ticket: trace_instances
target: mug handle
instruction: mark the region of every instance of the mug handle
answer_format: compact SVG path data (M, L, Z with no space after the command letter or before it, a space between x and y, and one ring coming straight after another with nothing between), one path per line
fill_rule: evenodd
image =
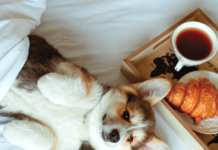
M175 65L175 69L177 72L181 70L181 69L184 65L184 61L182 59L178 59L180 60L178 61L176 67Z

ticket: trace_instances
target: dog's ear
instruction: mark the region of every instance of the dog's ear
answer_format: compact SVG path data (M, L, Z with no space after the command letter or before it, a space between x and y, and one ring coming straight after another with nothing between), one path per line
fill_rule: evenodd
M165 79L159 78L155 78L157 79L153 79L142 82L134 85L139 96L146 100L150 102L151 106L155 105L155 104L161 100L168 94L171 89L171 82Z
M171 149L166 143L154 136L152 140L147 143L142 147L141 146L140 150L171 150Z

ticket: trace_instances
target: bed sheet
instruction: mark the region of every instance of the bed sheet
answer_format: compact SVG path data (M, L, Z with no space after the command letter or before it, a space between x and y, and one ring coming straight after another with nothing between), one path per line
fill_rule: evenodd
M120 72L121 63L123 59L142 46L157 36L178 21L197 8L200 8L218 25L218 0L133 0L60 0L47 0L47 8L41 18L41 25L32 33L42 36L51 44L61 52L65 57L72 58L77 64L86 68L98 78L101 83L113 86L126 84L130 84ZM190 150L184 143L159 115L159 114L155 112L157 122L156 127L156 133L160 138L171 146L173 150ZM7 142L1 134L0 137L0 150L20 150L20 148L13 146ZM0 118L0 131L8 119Z

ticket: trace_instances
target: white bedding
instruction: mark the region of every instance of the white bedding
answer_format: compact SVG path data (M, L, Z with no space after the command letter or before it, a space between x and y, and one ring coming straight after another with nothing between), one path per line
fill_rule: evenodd
M218 0L47 0L47 7L41 18L41 25L36 28L32 33L42 36L51 44L55 47L66 57L73 58L76 63L87 68L92 73L96 75L100 82L114 86L115 85L128 84L128 82L120 72L121 62L123 59L142 46L157 36L178 21L197 8L200 8L218 25ZM189 149L170 127L166 123L156 112L156 118L157 122L156 129L156 134L163 140L171 146L173 150L189 150ZM0 150L19 150L21 149L8 143L0 133ZM1 131L7 119L3 118L0 118L0 129Z

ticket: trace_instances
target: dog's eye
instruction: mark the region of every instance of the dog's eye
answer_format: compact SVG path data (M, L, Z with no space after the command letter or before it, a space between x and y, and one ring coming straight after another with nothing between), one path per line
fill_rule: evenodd
M128 111L124 111L123 115L121 116L127 121L129 121L129 118L130 116Z
M103 121L106 117L106 114L105 113L102 119Z
M131 136L129 137L128 137L127 141L132 142L133 141L133 137Z

